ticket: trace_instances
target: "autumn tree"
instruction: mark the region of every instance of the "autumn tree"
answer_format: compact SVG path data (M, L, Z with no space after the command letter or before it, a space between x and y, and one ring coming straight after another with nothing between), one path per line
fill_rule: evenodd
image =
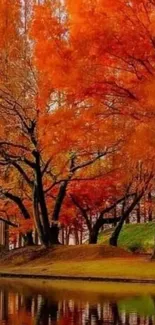
M16 28L8 31L6 37L11 43L11 37L14 37L14 44L20 44L16 56L11 52L6 63L6 74L2 80L1 95L1 123L2 127L0 145L0 161L2 177L1 180L1 192L3 197L11 200L21 209L24 216L25 212L32 216L33 209L34 220L41 242L46 245L53 243L58 243L58 224L61 208L65 197L68 184L73 178L78 179L88 177L93 173L90 167L98 160L114 152L120 144L121 140L121 136L116 140L112 134L107 134L107 127L112 128L113 122L110 118L106 126L103 120L98 121L96 112L92 111L80 104L77 112L78 103L70 99L68 95L58 89L56 83L52 88L49 96L41 91L44 90L42 78L43 76L41 65L36 71L33 60L31 60L31 42L28 37L27 30L27 21L30 17L27 13L24 2L20 8L15 2L14 7L17 11L18 15L16 19ZM64 57L66 54L66 44L64 45L64 38L60 37L65 31L63 25L63 21L59 21L55 5L51 13L51 28L53 25L53 38L58 38ZM36 8L33 31L32 36L35 31L35 24L38 24L38 18L42 10L50 8L42 5ZM59 61L60 58L58 46L53 54L54 62ZM98 127L100 127L100 141L97 141ZM15 20L10 10L10 23ZM2 21L6 19L8 12L1 17ZM78 131L76 135L71 132L73 128ZM61 66L63 72L64 71L66 78L65 66ZM68 125L64 125L65 119L68 119ZM24 13L24 20L21 18ZM16 58L16 66L14 64Z
M79 182L71 184L70 189L69 187L68 195L74 207L74 213L79 215L83 220L86 227L89 239L89 243L93 244L97 243L98 236L101 229L105 224L113 224L118 222L119 218L112 216L107 215L110 211L113 212L117 205L123 201L123 197L120 196L125 194L122 193L118 183L118 179L120 179L120 174L112 172L100 178L84 181ZM66 215L68 212L66 209Z
M42 244L47 245L59 243L59 223L65 199L68 194L73 183L78 187L86 181L88 199L90 195L93 179L95 189L96 179L101 179L108 168L115 165L128 176L126 180L124 190L118 199L117 193L113 193L112 207L125 196L129 178L133 176L128 174L130 161L136 166L139 161L143 161L147 169L148 161L154 160L154 144L153 140L154 124L154 3L148 0L130 1L105 1L101 0L90 2L84 0L48 1L12 1L8 7L8 1L1 1L0 28L1 39L0 43L1 55L0 110L1 117L0 144L1 194L4 200L9 199L21 210L21 205L33 220ZM111 193L107 183L98 204L99 213L103 212L102 206L105 196L111 204ZM143 196L147 181L138 191L138 198ZM145 140L144 145L139 145L140 134ZM120 181L123 190L124 181L122 177ZM80 198L80 206L83 205L83 198ZM135 168L134 180L138 176ZM70 199L75 203L76 195ZM149 129L149 137L145 135ZM102 215L101 224L105 220Z
M36 40L34 56L34 62L38 71L38 82L39 88L38 103L40 120L40 124L44 126L43 132L40 141L42 141L46 152L55 153L55 160L58 156L60 166L56 163L60 175L63 169L64 181L63 183L59 175L60 191L57 195L56 203L53 209L53 221L57 222L59 218L60 209L64 198L68 183L75 179L74 174L80 171L80 175L76 176L78 180L83 178L90 177L91 169L84 168L93 164L96 160L114 152L120 149L121 144L125 136L121 129L124 125L124 117L115 123L113 119L113 115L107 101L104 96L108 96L108 88L102 89L103 98L100 91L93 90L89 84L93 79L93 75L88 81L88 64L85 63L81 46L78 39L78 48L72 37L72 30L68 28L69 22L66 10L60 3L56 3L56 7L49 2L42 5L36 6L32 23L31 36ZM133 98L128 91L116 87L115 95L125 96ZM67 164L64 159L64 151L69 157ZM88 57L86 63L92 62L92 59L86 51ZM64 120L68 121L67 130L64 125ZM53 152L52 137L56 148ZM85 78L81 79L81 72ZM74 129L75 134L72 134L72 129ZM70 171L66 173L66 167ZM53 54L49 57L48 52ZM84 43L86 39L81 39ZM94 69L89 64L89 68ZM95 71L95 79L97 75ZM55 9L59 7L58 11ZM42 18L40 22L40 15ZM86 68L84 70L84 63Z

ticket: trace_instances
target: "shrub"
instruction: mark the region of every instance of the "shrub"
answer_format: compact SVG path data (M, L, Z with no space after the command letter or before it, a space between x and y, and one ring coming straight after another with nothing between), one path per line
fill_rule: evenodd
M130 251L134 253L142 251L143 249L142 243L138 242L140 243L135 243L137 242L130 244L128 247Z

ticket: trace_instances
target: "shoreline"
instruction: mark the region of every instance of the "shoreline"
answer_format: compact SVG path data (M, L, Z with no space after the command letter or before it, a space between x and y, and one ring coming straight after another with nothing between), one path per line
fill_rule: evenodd
M152 261L145 256L134 255L120 248L115 248L104 245L89 245L91 246L84 245L80 246L63 246L65 247L55 246L45 250L43 247L26 247L11 251L1 255L0 258L0 278L32 279L57 280L80 281L90 282L115 283L124 283L155 284L155 261Z
M32 274L14 273L0 272L0 278L4 278L27 279L38 279L43 280L41 279L48 280L57 280L78 281L97 282L103 282L107 283L111 282L116 283L129 283L134 284L132 283L143 284L155 284L155 279L144 279L132 278L112 277L106 277L86 276L76 276L54 275L36 274Z

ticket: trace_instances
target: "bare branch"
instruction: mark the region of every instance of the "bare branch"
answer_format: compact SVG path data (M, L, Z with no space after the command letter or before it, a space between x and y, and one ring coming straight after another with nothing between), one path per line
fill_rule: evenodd
M8 220L4 219L1 217L0 216L0 221L1 221L9 225L10 226L18 228L18 225Z

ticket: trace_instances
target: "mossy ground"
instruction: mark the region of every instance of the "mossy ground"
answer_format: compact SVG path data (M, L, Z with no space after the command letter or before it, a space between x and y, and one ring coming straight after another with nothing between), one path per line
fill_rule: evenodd
M134 247L142 251L147 252L151 252L155 244L155 223L153 222L148 222L150 223L136 224L130 224L124 225L124 226L120 234L120 236L118 242L118 246L127 249L133 249ZM111 235L112 231L113 230L105 230L104 232L99 235L99 238L98 243L101 244L107 244Z

